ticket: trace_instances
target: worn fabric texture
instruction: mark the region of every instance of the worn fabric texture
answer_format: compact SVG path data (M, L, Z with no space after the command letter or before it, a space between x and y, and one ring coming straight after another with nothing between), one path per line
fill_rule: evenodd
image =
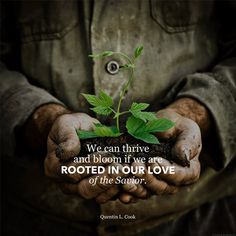
M97 224L99 214L126 213L135 214L138 220L134 222L112 222L119 225L118 231L114 235L128 235L152 228L164 222L175 218L204 203L235 194L235 189L236 124L235 120L236 110L236 34L232 23L236 21L236 1L170 1L112 0L78 1L72 0L38 1L9 1L4 3L1 25L1 56L3 63L0 68L0 112L1 158L15 166L14 175L9 171L9 181L16 180L11 176L17 175L17 187L8 191L20 200L37 209L83 226L89 228L90 224ZM97 93L101 88L117 100L120 90L126 79L125 70L112 75L106 71L107 62L114 61L121 65L126 62L116 55L102 60L91 60L87 55L107 50L126 52L131 55L137 45L144 45L144 52L137 65L136 79L126 97L123 108L129 106L133 101L151 103L151 110L156 111L180 97L190 97L196 99L207 107L214 120L215 137L214 156L206 155L201 158L211 159L215 168L204 166L199 182L185 187L178 194L171 196L154 196L148 200L140 201L133 205L125 205L116 201L100 206L93 202L62 194L56 185L44 177L42 167L43 160L32 161L32 157L13 155L15 146L15 130L24 123L33 111L41 105L49 103L63 104L73 110L89 113L88 105L82 97L80 93ZM99 234L106 234L106 222L101 222L98 227ZM31 186L38 186L33 192Z

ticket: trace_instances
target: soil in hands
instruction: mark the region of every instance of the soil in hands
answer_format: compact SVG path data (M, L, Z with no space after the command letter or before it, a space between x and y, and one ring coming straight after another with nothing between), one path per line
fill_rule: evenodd
M81 140L81 147L80 156L86 156L91 153L88 152L87 145L90 145L97 144L97 146L101 146L102 150L107 146L111 147L118 146L120 151L121 149L122 151L122 146L127 144L130 146L135 146L139 143L139 146L148 146L149 148L149 152L115 152L110 152L114 155L121 158L125 156L126 155L131 155L131 157L145 157L147 161L149 157L161 157L166 159L170 161L170 162L174 162L183 166L189 166L189 162L186 158L184 159L180 159L173 155L172 156L172 151L171 151L174 143L173 141L163 142L159 144L149 144L144 142L140 140L138 140L129 135L122 135L122 136L115 138L108 138L110 137L102 138L94 138L85 140Z

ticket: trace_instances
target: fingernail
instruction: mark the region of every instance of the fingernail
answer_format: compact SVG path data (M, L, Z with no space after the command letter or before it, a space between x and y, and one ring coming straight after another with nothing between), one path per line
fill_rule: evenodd
M190 151L185 149L184 152L185 157L189 162L190 160Z
M55 150L56 157L59 159L61 159L62 155L64 152L63 148L59 145L58 145Z

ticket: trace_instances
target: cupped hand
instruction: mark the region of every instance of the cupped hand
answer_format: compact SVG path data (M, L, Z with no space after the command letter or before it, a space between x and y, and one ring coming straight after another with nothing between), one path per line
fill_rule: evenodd
M151 194L161 195L166 194L173 194L177 192L180 186L194 183L199 179L200 173L200 167L199 156L201 151L202 145L201 132L198 124L194 121L179 114L171 108L167 108L159 111L157 114L158 117L164 117L171 120L175 123L175 126L164 132L156 133L156 136L163 140L174 140L174 145L172 149L172 153L173 159L170 161L163 158L161 162L144 164L140 163L134 163L131 165L140 165L144 166L145 170L144 174L136 174L136 177L145 179L146 184L142 186L123 186L124 193L120 195L120 200L125 203L133 202L137 198L143 198L147 197ZM175 170L175 174L163 174L163 173L156 175L147 173L147 164L152 172L156 166L163 168L170 166L174 166Z
M85 173L83 174L61 174L61 165L74 166L82 165L91 166L99 165L102 163L94 163L92 161L89 163L79 163L79 164L72 162L73 158L79 154L81 146L80 141L75 130L78 129L88 131L94 129L94 124L99 122L97 119L93 118L86 114L82 113L75 113L73 114L68 114L62 115L56 119L52 126L51 131L49 132L47 144L47 155L44 162L44 167L46 176L54 180L60 184L60 186L64 193L78 195L86 199L96 198L98 203L104 203L114 197L119 191L119 187L111 184L101 184L99 181L94 187L89 183L89 179L98 177L100 178L105 176L109 178L115 179L117 175L109 175L107 170L109 165L119 165L121 164L109 163L103 163L102 165L106 165L104 174L100 175L93 175ZM103 153L96 154L101 155L108 155Z

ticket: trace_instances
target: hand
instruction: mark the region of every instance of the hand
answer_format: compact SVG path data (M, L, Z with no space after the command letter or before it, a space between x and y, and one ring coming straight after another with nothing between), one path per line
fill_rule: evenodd
M86 199L90 199L95 198L96 201L101 204L105 203L110 200L111 200L119 193L120 189L118 185L114 184L115 180L117 176L125 177L126 175L121 172L121 169L122 165L118 163L104 164L105 163L101 164L106 166L105 167L105 171L103 174L93 175L92 176L87 174L79 175L67 175L67 182L65 182L66 179L61 180L63 181L60 185L61 188L64 193L69 194L75 194L81 196ZM112 174L108 173L108 167L110 167L113 166L120 168L120 174ZM107 183L100 183L99 179L106 177L110 180L112 179L113 180L113 184ZM98 177L98 181L97 181L95 185L91 185L89 182L90 179L97 179ZM90 162L91 163L81 164L79 165L89 165L93 166L100 165L100 163L96 163ZM99 154L99 155L103 154L103 153L99 152L100 153L94 153L93 155ZM107 153L104 153L104 155L107 157Z
M194 159L197 156L199 156L202 146L201 136L201 132L199 127L196 122L179 114L174 110L170 108L160 110L157 114L158 117L164 117L171 120L175 123L174 127L164 132L156 133L157 136L163 140L167 140L170 139L174 141L174 145L172 149L172 160L178 164L182 166L190 166L190 160Z
M143 199L143 200L147 199L151 196L150 192L147 188L140 184L136 185L134 184L126 184L122 185L122 191L119 195L119 200L123 203L125 204L134 203L139 199Z
M96 178L96 174L92 176L88 174L70 174L62 175L60 171L62 165L74 166L83 165L94 165L98 165L101 163L93 163L93 162L81 164L77 164L69 160L78 155L80 151L80 141L76 133L76 129L84 130L88 131L94 129L94 123L99 123L99 121L93 118L86 114L82 113L73 113L59 116L52 126L51 131L49 132L47 144L47 155L45 159L44 164L45 172L46 176L60 183L60 186L64 193L71 194L76 194L86 199L96 198L98 203L104 203L109 200L115 195L119 192L119 187L111 184L100 184L99 182L93 187L89 182L89 178ZM106 176L109 178L115 179L117 175L116 174L110 175L107 172L107 165L106 170L103 175L98 175L99 177ZM112 163L108 165L117 165L121 167L121 164ZM100 153L98 154L104 155L108 155Z
M207 109L196 101L189 98L183 98L178 100L167 108L162 110L157 113L157 116L161 117L165 117L175 122L175 126L171 129L165 132L156 134L161 138L166 139L172 138L176 140L172 152L175 157L175 161L182 164L182 165L163 159L162 163L154 163L149 165L152 170L156 165L163 166L175 165L175 175L160 174L157 179L156 176L145 173L144 175L137 175L137 177L146 179L146 185L141 187L146 187L146 192L143 190L144 195L149 196L148 192L154 193L159 195L162 194L172 194L177 192L180 186L193 183L199 179L200 173L199 155L202 147L201 138L201 133L205 134L209 133L211 121ZM128 191L126 186L123 186L124 190L126 187L126 192L120 195L120 200L127 203L131 202L135 199L140 188L139 186L129 186ZM143 165L145 164L133 163L133 165ZM185 166L189 163L189 167Z

